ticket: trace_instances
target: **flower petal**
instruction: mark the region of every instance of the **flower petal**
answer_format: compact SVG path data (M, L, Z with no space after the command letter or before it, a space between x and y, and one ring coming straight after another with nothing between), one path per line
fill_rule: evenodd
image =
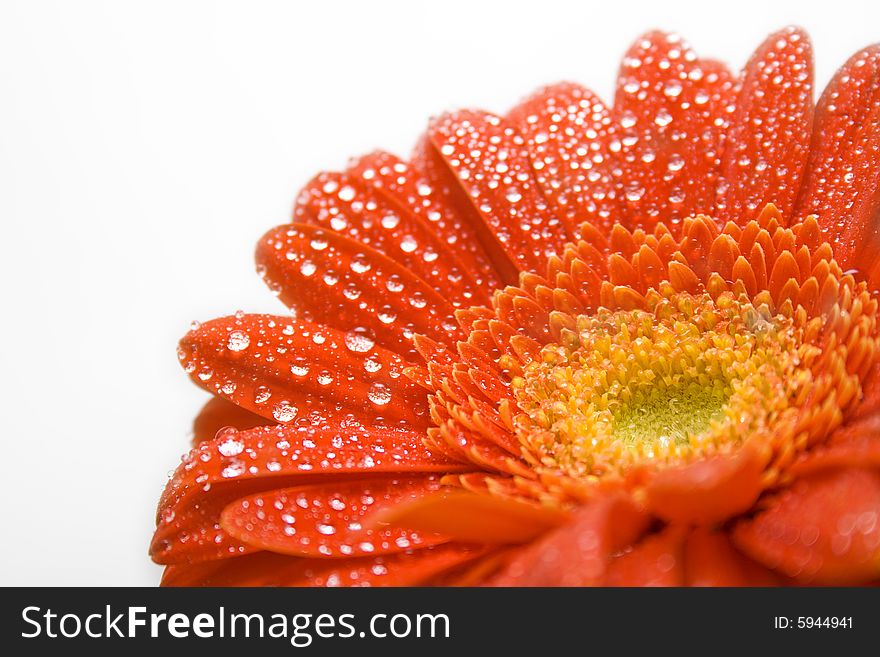
M260 427L245 431L228 430L193 449L186 455L169 482L160 502L161 510L208 491L214 491L221 483L267 478L278 487L312 483L308 478L315 476L448 472L462 472L468 468L428 451L422 442L423 432L400 428L364 425L349 417L316 417L297 420L290 424Z
M721 179L719 183L718 218L742 225L757 214L766 204L773 203L790 223L809 150L809 137L812 126L813 102L813 72L812 49L808 34L797 28L790 27L770 35L754 53L745 68L721 163Z
M379 191L362 179L348 173L322 173L312 180L300 193L294 213L294 222L311 224L336 232L360 244L368 246L391 259L424 281L456 306L470 305L476 292L484 303L488 298L486 292L477 286L468 269L426 221L410 212L406 208L390 203Z
M781 578L776 574L751 560L734 548L726 532L713 530L706 528L695 528L687 538L684 548L684 566L687 586L706 587L775 586L781 584Z
M823 93L816 108L810 155L797 206L799 215L817 214L825 238L833 245L835 258L844 269L861 268L869 275L880 253L880 123L880 45L874 45L855 54L836 74Z
M342 481L272 490L242 498L227 506L221 515L221 526L231 535L251 547L296 556L329 557L353 557L394 553L450 540L440 535L397 528L382 528L369 526L370 518L384 509L436 492L440 487L438 477L419 477Z
M846 585L866 582L880 575L880 473L877 469L845 468L818 473L798 480L769 503L767 508L751 519L740 522L734 529L733 538L736 545L753 558L767 566L806 583Z
M660 220L673 228L679 220L713 208L723 138L734 93L733 79L729 72L717 63L698 59L689 46L676 35L650 32L637 41L626 54L620 71L612 114L617 132L611 146L616 169L620 172L622 224L629 226L651 228Z
M523 136L530 156L534 178L544 191L545 197L551 200L572 226L578 226L585 221L591 221L594 225L609 229L617 217L618 204L614 182L612 178L609 145L613 128L609 111L598 97L591 91L573 83L561 83L539 90L509 112L507 118Z
M862 382L862 399L858 406L856 407L854 417L859 418L863 418L880 413L880 362L875 362L870 368L866 374Z
M258 244L256 260L269 286L278 291L280 299L308 319L346 331L358 328L372 332L371 339L387 348L412 357L411 335L416 331L450 345L462 337L453 315L455 309L443 296L407 269L371 248L330 231L304 224L290 224L270 230Z
M192 563L235 557L250 553L256 550L228 534L219 524L221 512L229 503L242 496L265 487L261 482L252 481L243 485L227 486L204 494L189 504L160 506L157 527L150 545L150 556L158 564Z
M646 528L651 519L624 497L613 496L594 501L584 506L573 516L572 521L521 551L491 583L495 586L589 586L601 584L610 556L635 541Z
M667 521L688 524L713 524L749 509L763 490L762 477L766 458L747 444L734 456L719 456L681 466L663 469L652 477L645 490L647 509Z
M501 287L501 280L482 246L475 230L464 217L445 201L440 191L433 189L429 183L413 166L388 153L375 152L354 161L350 170L394 206L404 208L413 215L424 220L437 235L445 246L441 256L451 251L473 277L477 287L474 294L478 297L481 290L489 291Z
M214 438L218 431L226 427L232 427L239 430L249 429L258 426L269 424L266 419L247 410L221 397L214 396L201 409L193 422L193 446Z
M350 331L346 333L330 328L282 316L244 314L211 320L191 331L180 341L179 356L182 364L196 384L270 421L287 422L314 409L347 411L365 417L407 422L413 426L425 426L428 422L425 390L402 375L407 363L401 357L377 345L370 331Z
M383 524L427 532L436 532L457 540L478 543L521 543L532 539L546 531L565 522L568 514L561 511L511 499L458 491L451 491L428 496L409 502L390 507L377 514L376 521Z
M506 120L485 112L461 111L441 116L429 126L427 147L441 158L446 168L430 168L428 176L444 176L434 186L457 191L458 198L463 194L467 200L457 205L477 214L471 223L486 226L493 242L487 246L484 233L481 239L496 263L505 258L516 270L544 273L549 255L559 254L573 233L566 220L555 215L555 208L550 208L531 172L531 163L523 139Z
M427 583L433 578L453 568L470 562L486 554L485 549L451 544L386 555L346 559L313 559L294 557L267 552L260 552L238 558L192 565L180 565L167 567L162 580L162 586L208 586L212 587L231 586L298 586L327 587L350 586L414 586Z
M681 527L670 526L659 533L646 537L629 551L612 559L608 565L604 580L604 585L616 587L655 586L681 586L684 581L684 566L683 551L685 530Z
M833 468L850 467L873 467L880 468L880 415L874 414L860 418L841 427L834 432L826 444L815 447L792 464L788 470L789 475L801 477Z

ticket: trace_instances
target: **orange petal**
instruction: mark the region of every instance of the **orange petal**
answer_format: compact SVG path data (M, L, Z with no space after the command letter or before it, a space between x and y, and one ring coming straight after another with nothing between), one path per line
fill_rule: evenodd
M621 206L625 225L650 227L662 220L674 228L676 221L712 208L728 108L733 98L733 82L730 73L716 63L697 59L690 47L677 36L652 31L636 41L625 56L619 75L613 111L616 133L611 146L615 165L619 168L622 194Z
M266 419L234 404L221 397L212 397L202 408L193 422L193 444L195 445L214 438L219 430L230 426L240 430L248 429L268 424Z
M618 587L653 586L681 586L684 581L684 567L683 550L685 530L681 527L670 526L659 533L646 537L629 551L612 559L608 565L604 580L604 585Z
M260 552L238 558L191 565L177 565L166 568L161 586L206 586L210 587L279 586L325 587L356 586L415 586L426 583L448 570L468 563L486 554L486 549L457 545L442 545L395 554L347 559L314 559L294 557L267 552Z
M819 445L805 454L790 467L788 472L793 475L799 477L834 468L849 467L880 467L880 415L871 414L850 422L836 430L824 445Z
M488 292L503 286L502 282L489 257L483 248L474 228L456 208L446 202L440 190L434 189L426 178L411 164L385 152L374 152L355 161L349 170L367 185L371 186L393 206L401 208L426 222L446 247L440 253L440 260L450 251L465 266L472 276L478 289L474 292L479 299L481 288Z
M517 270L544 273L548 257L560 253L573 233L565 218L556 216L555 208L551 208L534 179L528 152L522 144L522 138L505 119L483 112L473 111L460 111L437 118L429 128L428 136L433 149L438 153L479 216L479 220L487 227L496 243L494 250L500 248Z
M440 151L435 147L430 132L419 140L412 156L411 163L412 168L423 184L432 190L432 194L439 202L440 206L448 209L449 214L460 218L462 225L467 226L475 238L481 252L485 254L500 284L492 289L517 283L520 271L511 260L477 210L455 174L449 167Z
M232 536L251 547L296 556L329 557L355 557L394 553L449 541L445 537L397 528L376 528L369 526L370 518L384 509L436 492L440 487L438 477L418 477L373 479L350 482L342 481L272 490L239 499L225 507L219 524Z
M300 193L294 213L294 221L301 223L308 223L333 231L383 254L420 278L456 306L472 305L475 293L484 303L489 300L488 293L473 280L468 269L426 220L409 212L408 208L393 204L366 180L350 173L322 173L314 178ZM370 180L375 180L376 173L374 169Z
M669 281L676 291L688 291L695 295L700 285L700 281L691 268L686 265L676 261L673 261L668 264Z
M609 111L598 97L591 91L578 85L564 82L541 89L510 111L507 118L523 136L531 159L533 175L546 196L575 227L588 220L595 225L609 228L617 218L617 201L615 187L612 177L609 144L613 130Z
M844 269L861 268L869 274L880 253L880 223L877 218L880 207L880 45L874 45L855 54L837 73L823 93L816 108L810 155L797 207L798 215L817 214L825 238L833 245L835 257Z
M734 529L733 538L738 547L756 560L767 566L806 583L845 585L867 582L880 576L880 473L876 469L844 468L819 473L798 480L774 499L765 510L758 513L754 518L740 522Z
M773 586L781 584L781 578L771 571L747 558L733 546L726 532L713 530L706 528L695 528L686 539L684 550L684 567L686 578L686 585L696 587Z
M812 97L813 77L812 49L808 35L798 28L790 27L770 35L754 53L744 69L741 86L722 159L719 185L718 218L733 221L742 225L768 203L774 203L786 219L790 221L808 155L813 109Z
M414 427L428 424L426 392L402 374L408 363L396 354L378 346L371 331L341 331L288 317L268 315L238 315L213 320L193 329L181 340L179 351L180 362L196 384L270 421L286 423L315 409L344 410L365 418L384 418L389 421L404 420Z
M667 521L688 524L714 524L749 509L757 499L763 489L761 479L765 462L756 449L745 446L734 456L717 456L682 466L663 469L654 475L646 487L646 506L653 513Z
M597 500L586 505L576 512L569 523L549 534L532 545L523 549L491 583L495 586L593 586L601 583L610 557L636 540L651 520L626 497L616 496Z
M568 516L565 512L510 499L458 491L450 491L424 497L389 508L377 514L375 522L425 532L436 532L460 541L487 543L521 543L532 539L546 531L565 522Z
M270 287L278 292L281 300L307 318L345 331L360 328L371 331L376 342L399 353L412 356L411 334L418 332L450 345L463 337L453 317L455 308L440 294L409 270L369 247L322 228L301 224L291 224L270 230L258 244L256 258L259 268Z
M345 417L325 419L315 426L307 419L287 425L261 427L239 433L231 429L191 450L177 469L163 492L157 516L158 526L151 554L162 562L216 558L217 550L211 543L220 535L226 536L219 524L220 513L225 506L242 497L270 489L333 481L334 477L406 473L459 472L468 469L430 451L423 445L421 432L382 427L367 427ZM238 541L224 542L220 554L227 554L226 547L241 545Z
M201 496L194 504L160 505L157 527L152 539L149 552L152 559L158 564L194 563L234 557L253 552L253 548L228 534L219 524L220 514L229 503L251 492L265 487L261 482L251 481L241 485L220 487Z
M880 362L876 362L868 371L862 382L862 397L861 401L856 408L854 414L856 418L863 418L880 413Z

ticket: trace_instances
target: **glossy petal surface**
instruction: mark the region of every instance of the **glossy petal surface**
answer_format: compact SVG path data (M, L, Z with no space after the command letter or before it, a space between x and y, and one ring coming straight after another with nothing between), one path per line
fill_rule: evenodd
M880 572L880 469L846 468L812 475L798 481L789 489L780 494L766 510L762 511L753 519L744 521L735 529L734 540L741 549L758 561L789 576L808 583L858 584L876 578Z

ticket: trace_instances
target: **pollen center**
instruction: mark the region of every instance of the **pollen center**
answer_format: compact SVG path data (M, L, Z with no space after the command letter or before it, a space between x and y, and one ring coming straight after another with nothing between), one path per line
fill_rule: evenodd
M540 359L528 365L512 384L521 413L516 419L516 431L525 449L546 467L579 477L621 473L638 463L688 460L695 455L733 450L746 438L794 421L791 403L812 379L808 364L815 356L815 347L801 341L802 330L791 317L773 315L765 304L757 307L747 299L725 294L714 300L707 294L697 295L669 290L665 293L650 291L645 310L599 310L594 314L574 317L560 333L560 341L543 347Z
M616 438L630 444L674 442L678 444L687 444L690 436L702 433L710 429L710 421L722 418L724 406L730 397L725 391L711 388L704 388L697 383L693 382L671 388L655 387L645 393L638 392L631 401L620 405L613 413L613 433Z

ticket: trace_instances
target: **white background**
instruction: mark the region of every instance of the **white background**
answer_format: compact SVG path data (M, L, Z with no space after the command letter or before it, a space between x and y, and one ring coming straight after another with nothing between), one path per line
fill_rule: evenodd
M154 585L161 572L146 555L157 500L168 473L186 447L191 419L207 396L191 385L176 363L175 344L193 319L207 319L237 310L277 311L281 308L253 273L252 248L265 230L286 220L298 187L320 169L343 167L347 157L381 147L406 156L430 115L459 106L481 106L501 113L537 86L566 78L585 83L609 100L620 55L642 31L655 27L681 32L702 53L740 67L767 33L793 22L808 28L814 40L820 87L853 51L880 39L880 2L831 2L671 2L534 0L528 3L443 0L439 2L57 2L0 0L0 438L2 442L0 576L1 585Z

